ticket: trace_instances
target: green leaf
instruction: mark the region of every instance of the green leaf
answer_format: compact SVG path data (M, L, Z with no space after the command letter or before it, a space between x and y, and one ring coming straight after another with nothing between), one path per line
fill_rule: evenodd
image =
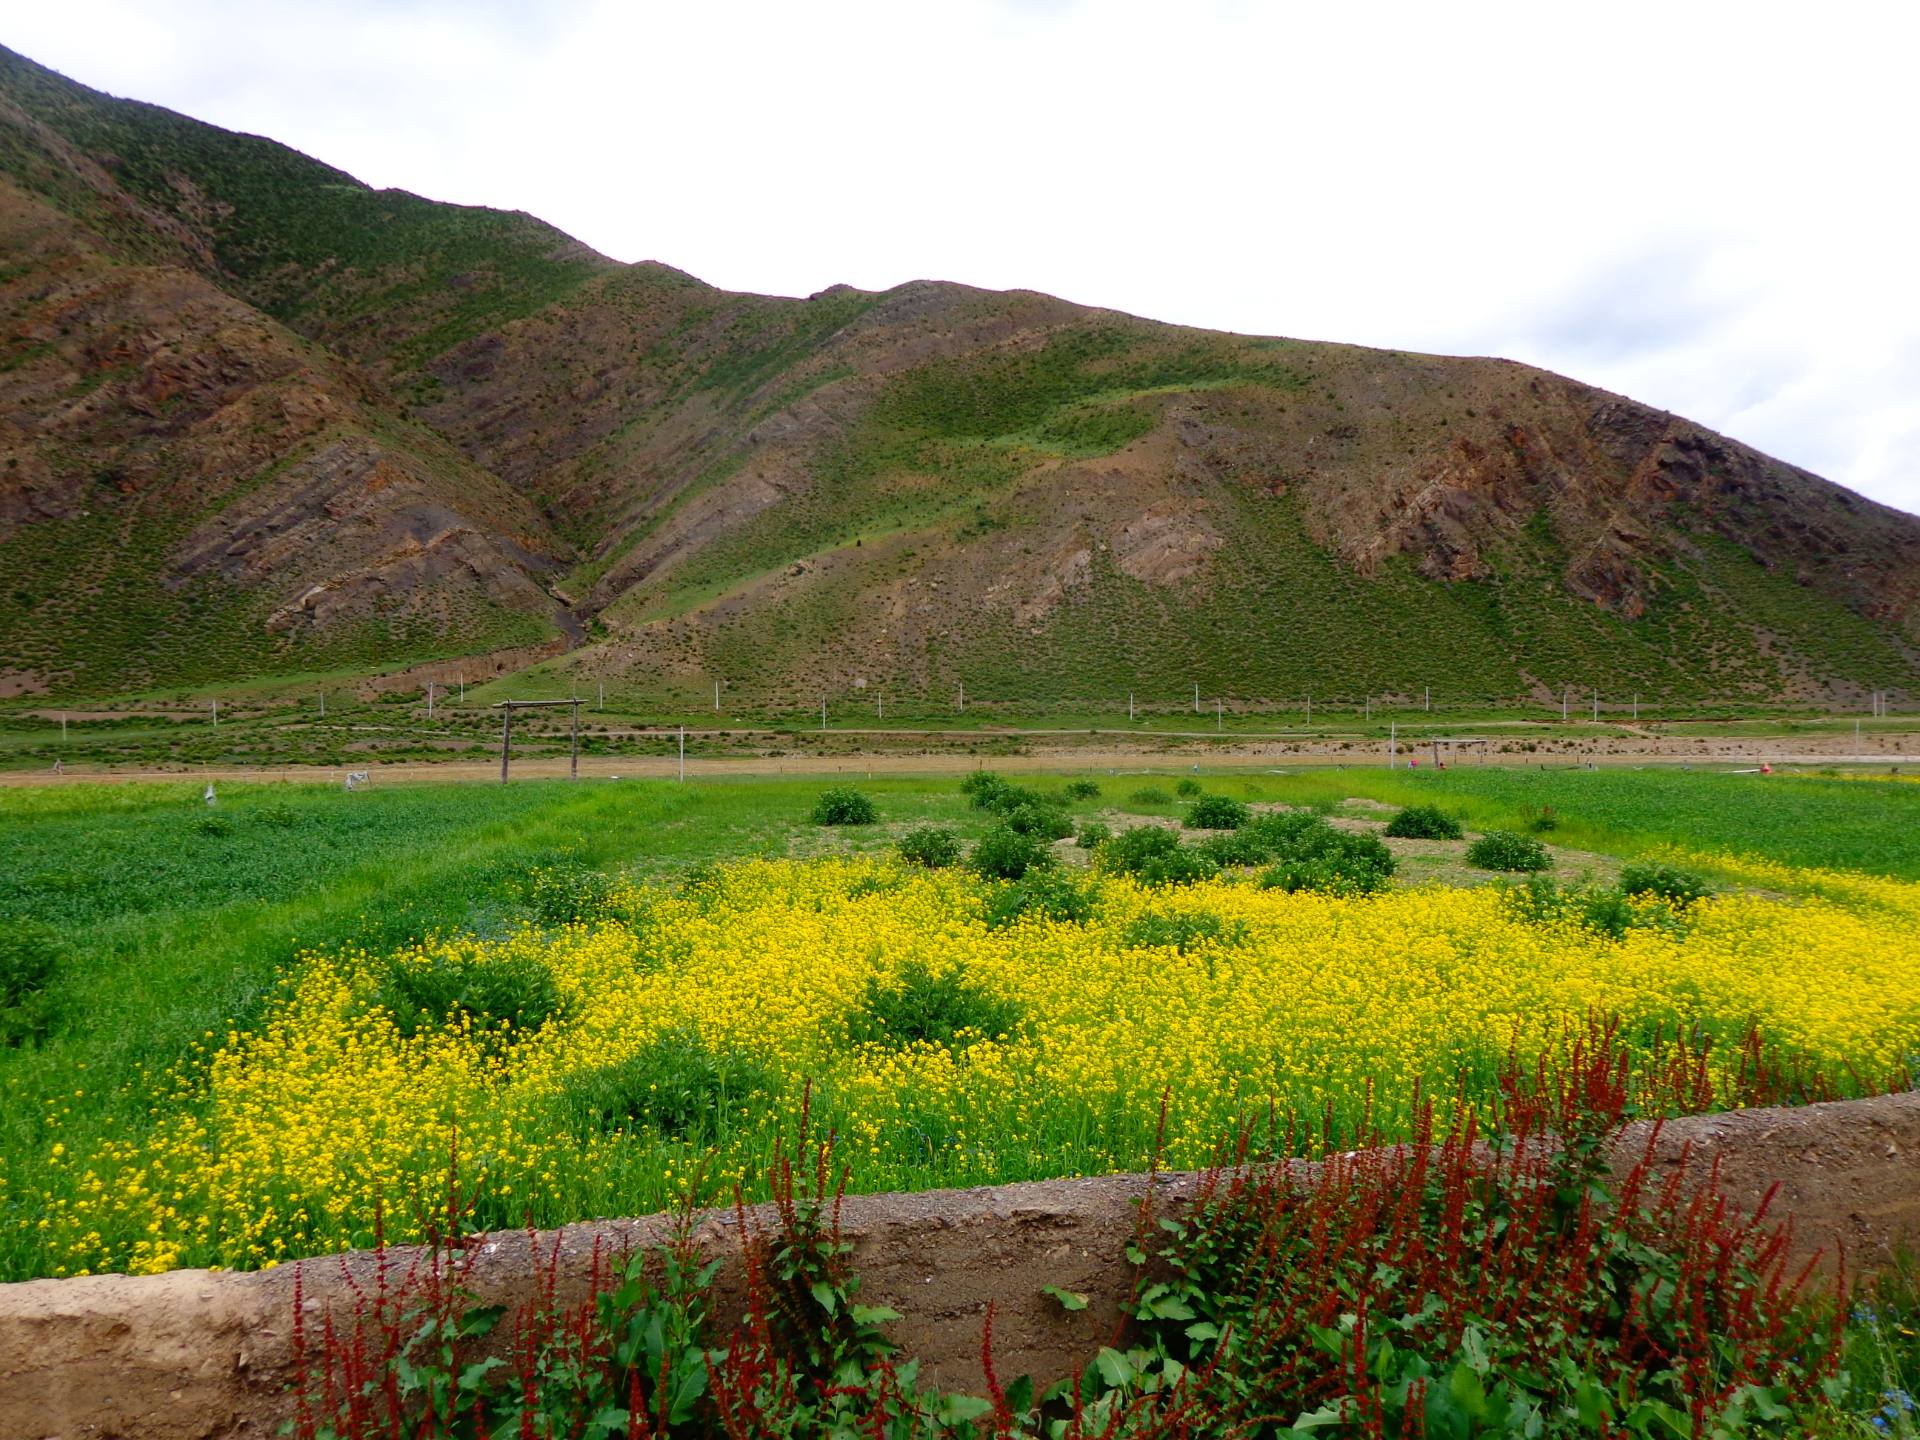
M491 1333L507 1310L503 1304L470 1309L461 1318L457 1333L463 1338L477 1338Z
M885 1306L856 1304L849 1307L849 1313L856 1323L864 1325L879 1325L902 1319L902 1313Z
M1477 1419L1485 1417L1488 1408L1482 1378L1469 1363L1463 1362L1455 1367L1449 1379L1448 1389L1452 1397L1467 1414Z
M1060 1304L1063 1310L1070 1312L1082 1311L1088 1308L1090 1301L1087 1295L1065 1289L1049 1284L1041 1287L1042 1293L1052 1297Z
M840 1297L837 1288L827 1281L813 1281L809 1288L811 1295L830 1317L838 1314Z
M1220 1339L1221 1329L1211 1322L1200 1321L1187 1326L1183 1332L1188 1339L1197 1342Z
M483 1360L467 1365L461 1372L457 1382L459 1390L463 1392L474 1392L482 1387L488 1374L494 1369L503 1366L506 1362L501 1357L489 1357Z
M1316 1410L1299 1414L1294 1420L1291 1428L1298 1431L1307 1432L1342 1423L1345 1417L1347 1401L1332 1401Z
M942 1396L937 1416L944 1425L956 1425L979 1419L992 1413L993 1405L988 1399L962 1394L949 1394Z
M1127 1356L1110 1347L1104 1347L1096 1357L1095 1364L1100 1375L1111 1388L1121 1388L1134 1378L1136 1371Z

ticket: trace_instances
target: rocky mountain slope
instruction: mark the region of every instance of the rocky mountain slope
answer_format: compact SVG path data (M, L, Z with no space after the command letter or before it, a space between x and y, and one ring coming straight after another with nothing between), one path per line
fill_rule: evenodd
M317 669L353 670L546 641L549 673L613 677L671 704L727 683L737 697L775 704L859 691L1033 704L1202 689L1243 701L1388 692L1506 697L1593 685L1612 695L1842 697L1911 686L1920 652L1920 522L1676 417L1527 366L1184 330L1034 295L919 281L878 295L839 286L803 301L727 293L660 264L616 265L535 219L380 192L281 146L96 93L0 51L0 686L13 692L96 693Z

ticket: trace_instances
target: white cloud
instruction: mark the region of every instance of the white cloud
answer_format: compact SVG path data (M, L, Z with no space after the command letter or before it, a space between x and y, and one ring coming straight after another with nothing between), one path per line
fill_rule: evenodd
M13 15L7 42L85 82L277 138L381 185L534 212L620 259L659 258L727 287L804 295L839 280L878 289L918 275L1041 290L1183 323L1430 350L1512 354L1688 415L1902 508L1920 511L1920 299L1909 176L1920 102L1904 71L1920 37L1920 11L1911 6L1711 4L1329 6L964 0L942 5L568 3L324 0L293 6L226 0L70 0Z

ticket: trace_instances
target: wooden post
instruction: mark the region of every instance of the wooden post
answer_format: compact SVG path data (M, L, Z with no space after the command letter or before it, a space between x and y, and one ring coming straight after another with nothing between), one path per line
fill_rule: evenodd
M824 733L827 727L827 697L823 695L821 703L821 729Z
M513 710L511 705L502 705L503 723L501 749L500 779L502 784L508 783L511 721Z
M1397 721L1392 721L1390 725L1389 756L1389 769L1396 768L1397 744Z
M1426 711L1430 713L1431 709L1431 688L1429 684L1424 691L1424 707Z
M1134 693L1130 690L1128 702L1128 717L1131 724L1135 719L1135 700Z
M1222 702L1220 698L1216 696L1216 729L1217 733L1221 731L1223 727L1223 719Z
M679 782L683 784L685 779L685 737L686 733L685 726L681 725L679 729L678 774Z
M319 691L319 714L321 718L325 718L326 712L326 701L324 687Z
M1201 708L1200 701L1200 688L1197 682L1195 682L1194 689L1194 709L1195 713L1200 713Z
M430 679L427 683L427 718L432 719L434 708L434 683Z
M720 682L716 680L714 687L714 710L717 715L721 712L721 687Z
M211 700L212 720L213 728L217 729L218 725L218 705L217 696Z
M1310 729L1312 716L1312 701L1310 691L1306 698L1306 725Z
M579 705L577 700L570 707L570 779L578 780L578 721Z

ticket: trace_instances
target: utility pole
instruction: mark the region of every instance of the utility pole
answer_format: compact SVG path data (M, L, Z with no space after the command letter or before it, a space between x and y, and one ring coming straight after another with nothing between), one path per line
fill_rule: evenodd
M432 720L434 711L434 682L430 680L427 683L427 718Z
M500 778L503 785L508 783L511 725L513 710L512 705L502 705L503 726L501 744Z
M825 731L827 727L827 697L823 694L821 705L821 730Z
M598 687L597 710L604 712L604 678L598 679Z
M1563 687L1563 723L1568 719L1568 707L1570 692L1570 687Z
M1306 724L1310 729L1312 718L1312 700L1310 692L1306 695Z
M1194 709L1195 713L1200 713L1201 708L1200 701L1200 688L1197 681L1194 685Z
M60 719L63 745L66 742L68 734L68 718L65 712L61 712Z
M459 694L460 703L464 704L464 673L463 671L458 674Z
M213 728L218 729L218 705L217 696L211 700L212 720Z
M570 707L570 780L578 781L578 725L579 705L576 697L574 702Z
M1135 719L1135 700L1134 693L1130 690L1128 700L1128 717L1131 724Z
M714 687L714 710L717 715L721 712L721 687L720 682L716 680Z
M1599 707L1597 689L1593 691L1592 712L1593 722L1597 723L1599 716Z
M1390 722L1389 759L1389 769L1397 768L1397 722Z
M1431 688L1429 684L1424 691L1424 709L1430 713L1431 709Z
M1638 694L1634 691L1632 702L1632 716L1633 720L1637 725Z
M684 724L679 727L678 782L684 784L685 776L685 739L686 733Z
M958 707L961 712L964 712L965 706L964 681L959 681L958 700Z
M324 687L319 692L319 714L321 718L325 718L326 712L326 699Z
M877 711L877 715L879 719L884 720L884 696L877 693L876 697Z
M1222 731L1223 726L1223 719L1222 702L1219 697L1216 697L1216 732Z

